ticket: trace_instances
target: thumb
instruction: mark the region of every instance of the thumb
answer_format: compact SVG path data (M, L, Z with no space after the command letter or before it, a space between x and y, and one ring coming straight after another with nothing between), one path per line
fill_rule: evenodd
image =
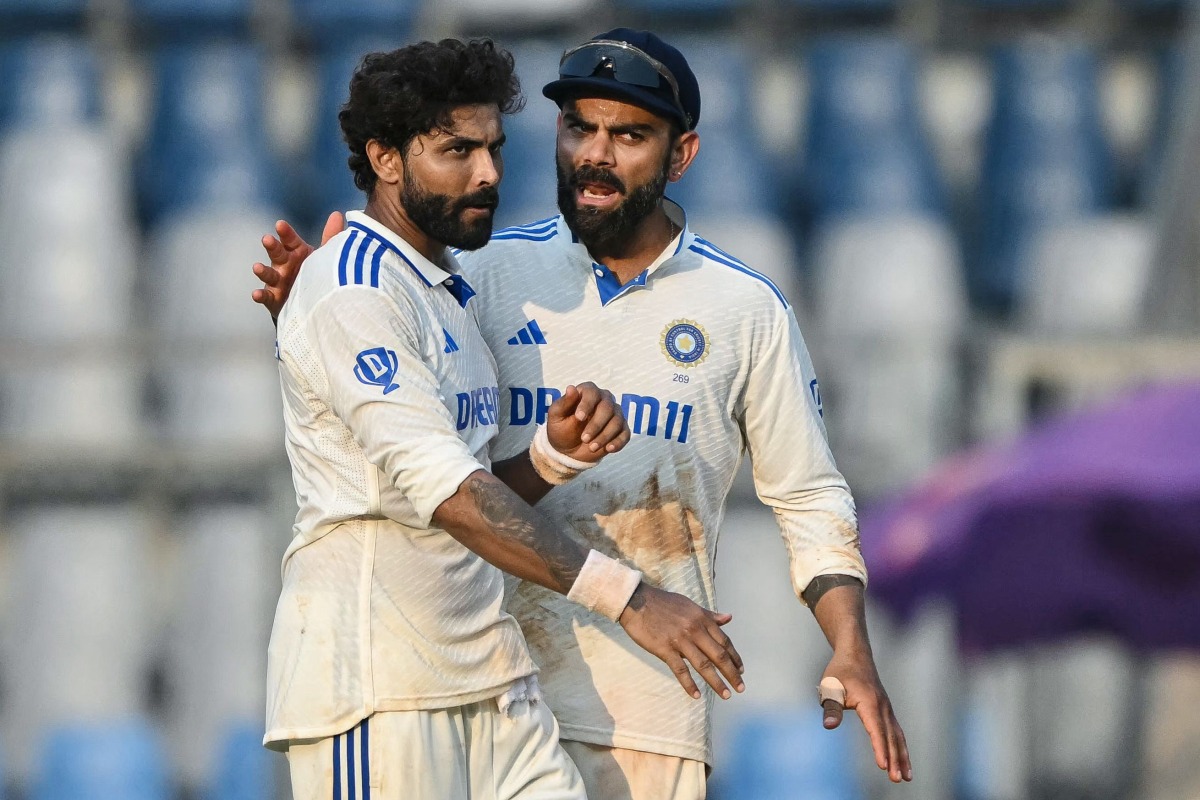
M330 214L323 229L321 240L322 245L326 244L329 240L344 230L346 226L343 214L339 211L335 211Z
M548 417L557 420L563 419L572 415L582 395L578 389L573 385L569 385L558 399L554 401L548 410Z

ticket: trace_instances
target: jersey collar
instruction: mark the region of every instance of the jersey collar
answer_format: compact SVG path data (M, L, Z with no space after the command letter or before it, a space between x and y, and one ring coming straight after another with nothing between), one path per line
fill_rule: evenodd
M663 266L682 253L694 242L695 237L688 226L685 212L676 202L664 197L662 206L669 217L681 231L645 270L632 280L622 285L615 274L602 264L595 261L570 229L563 215L558 216L558 238L565 243L577 260L587 263L594 277L602 306L613 300L639 288L644 288L651 276Z
M436 265L427 259L402 237L362 211L347 211L346 216L348 228L378 239L414 272L427 287L443 285L464 309L469 301L476 293L460 275L457 261L447 247L443 260L443 266Z

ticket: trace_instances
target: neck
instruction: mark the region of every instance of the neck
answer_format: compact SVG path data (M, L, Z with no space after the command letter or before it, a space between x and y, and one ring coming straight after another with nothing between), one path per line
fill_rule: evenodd
M606 247L603 252L591 251L591 257L614 273L623 284L638 276L658 258L679 231L661 205L644 218L629 238Z
M383 225L403 239L433 264L439 264L446 249L445 244L433 239L425 233L410 219L400 203L398 196L393 197L377 188L370 197L364 210L365 214Z

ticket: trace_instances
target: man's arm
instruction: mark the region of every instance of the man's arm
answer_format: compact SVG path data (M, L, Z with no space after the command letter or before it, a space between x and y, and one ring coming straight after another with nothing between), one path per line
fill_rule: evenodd
M432 520L471 551L505 572L565 595L572 590L589 553L571 538L555 530L546 519L532 509L496 477L481 469L468 477L455 494L439 505ZM721 627L732 619L730 615L706 610L681 595L659 590L641 582L617 620L636 643L669 665L686 692L698 699L701 695L688 669L689 663L722 698L731 697L725 680L739 692L744 689L741 658Z
M813 612L834 651L823 677L837 679L845 688L844 707L855 709L870 737L878 766L888 772L891 781L911 780L911 766L903 734L877 672L867 635L863 595L866 573L860 552L853 500L829 450L816 392L809 390L815 383L811 361L794 318L789 310L779 315L772 331L754 344L752 367L743 399L743 422L759 495L774 511L790 555L794 590ZM843 705L826 703L825 725L831 728L840 724ZM778 422L788 420L785 429Z

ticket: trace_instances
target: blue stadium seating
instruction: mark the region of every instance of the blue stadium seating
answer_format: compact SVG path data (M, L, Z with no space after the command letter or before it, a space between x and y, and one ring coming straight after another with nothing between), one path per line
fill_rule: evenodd
M255 722L233 726L227 731L218 754L218 763L212 782L203 795L203 800L268 800L277 796L275 785L272 755L262 745L261 723Z
M740 721L728 750L728 761L718 765L713 776L715 795L724 800L861 800L863 794L856 777L853 755L855 733L849 723L832 732L822 729L820 708L762 712L746 716Z
M247 33L254 9L254 0L205 0L201 3L194 0L128 0L136 25L154 30L176 40L210 35L214 33Z
M1165 47L1155 54L1158 77L1158 87L1155 114L1149 139L1142 155L1140 174L1137 180L1137 195L1143 206L1153 202L1162 176L1163 163L1167 155L1167 146L1171 129L1176 123L1175 117L1179 110L1189 67L1187 53L1181 44L1177 43L1172 46Z
M922 126L917 99L916 60L910 48L898 39L869 36L835 36L816 42L809 55L810 97L808 111L808 132L800 194L805 202L804 215L811 219L886 212L942 212L945 200L931 150Z
M143 217L152 222L167 212L207 202L221 201L235 193L241 202L274 202L279 181L268 148L262 113L261 66L258 52L253 47L226 42L195 45L171 45L160 51L157 60L157 99L152 126L140 162L139 189Z
M94 122L101 117L99 71L93 52L87 42L74 38L55 36L37 36L0 45L0 75L5 76L0 83L0 128L18 124L30 124Z
M372 31L375 35L404 40L411 28L420 4L419 0L340 0L333 2L326 0L293 0L295 17L300 30L313 40L326 46L341 46L362 36L363 31Z
M31 800L167 800L172 796L168 782L166 757L157 732L144 721L133 720L123 723L68 726L53 731L40 755L38 771L30 796Z
M803 10L824 13L847 13L884 12L893 10L897 4L896 0L787 0L787 5Z
M748 0L616 0L615 4L620 11L629 12L646 12L658 14L707 14L732 12L748 4Z
M1010 309L1025 248L1041 226L1108 209L1113 193L1112 167L1101 129L1095 59L1087 48L1059 41L1033 40L1002 48L994 56L994 104L983 167L980 207L982 216L980 251L968 274L973 303L988 311L1005 313Z
M7 35L37 31L75 29L81 28L88 0L0 0L0 27Z

